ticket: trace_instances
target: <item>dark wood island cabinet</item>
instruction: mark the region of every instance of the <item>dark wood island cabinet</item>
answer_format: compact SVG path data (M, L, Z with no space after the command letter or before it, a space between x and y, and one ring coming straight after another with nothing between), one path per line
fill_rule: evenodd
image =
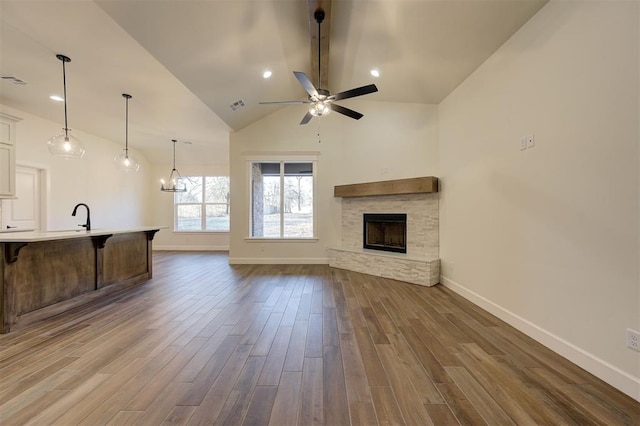
M7 333L109 294L144 282L152 277L152 240L159 227L143 227L127 230L112 230L45 232L26 232L10 234L0 234L0 248L2 257L0 264L1 289L0 294L1 333Z

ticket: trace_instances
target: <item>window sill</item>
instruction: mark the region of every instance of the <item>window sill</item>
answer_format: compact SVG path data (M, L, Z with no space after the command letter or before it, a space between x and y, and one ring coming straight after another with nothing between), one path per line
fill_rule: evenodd
M249 243L262 243L267 242L272 243L315 243L319 241L319 238L288 238L258 237L245 237L244 240Z
M192 231L180 230L173 230L172 232L175 234L187 234L191 235L196 234L229 234L230 231L212 231L196 230Z

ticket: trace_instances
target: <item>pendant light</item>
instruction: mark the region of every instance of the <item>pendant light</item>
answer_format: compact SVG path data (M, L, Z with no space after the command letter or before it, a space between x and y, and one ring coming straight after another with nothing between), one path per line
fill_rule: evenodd
M169 177L168 181L161 180L161 191L166 192L186 192L187 189L185 183L181 181L182 177L175 167L175 147L177 140L173 139L173 167Z
M121 170L126 172L131 171L137 172L141 166L139 164L131 154L129 154L128 143L128 103L132 96L128 94L121 94L125 99L125 143L125 147L123 151L113 159L117 168Z
M70 134L70 129L68 128L67 109L66 75L65 68L65 63L70 62L70 58L61 54L57 54L56 57L62 62L64 95L64 111L65 117L64 132L48 140L48 147L51 154L57 156L67 159L78 159L82 158L85 152L83 144L76 138Z

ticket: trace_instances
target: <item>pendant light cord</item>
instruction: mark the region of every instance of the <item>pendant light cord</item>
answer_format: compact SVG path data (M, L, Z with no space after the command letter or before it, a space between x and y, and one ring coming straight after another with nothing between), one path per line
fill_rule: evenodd
M172 140L173 144L173 167L172 171L177 171L175 167L175 148L177 141L178 140Z
M125 96L126 104L126 108L125 133L125 157L128 158L128 105L129 97Z
M66 58L62 58L61 61L62 61L63 73L63 80L64 102L65 124L65 139L68 140L68 132L67 109L67 102L66 81L66 75L65 66Z

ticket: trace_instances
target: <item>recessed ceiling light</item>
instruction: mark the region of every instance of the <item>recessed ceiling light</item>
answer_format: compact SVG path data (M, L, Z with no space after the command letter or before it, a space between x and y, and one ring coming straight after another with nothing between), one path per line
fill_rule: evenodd
M265 70L263 74L263 78L266 79L270 78L272 76L272 72L269 70Z
M50 98L51 99L55 101L61 102L65 101L63 100L65 99L57 95L51 95Z
M376 69L372 69L370 72L370 74L374 77L378 77L380 76L380 72Z

